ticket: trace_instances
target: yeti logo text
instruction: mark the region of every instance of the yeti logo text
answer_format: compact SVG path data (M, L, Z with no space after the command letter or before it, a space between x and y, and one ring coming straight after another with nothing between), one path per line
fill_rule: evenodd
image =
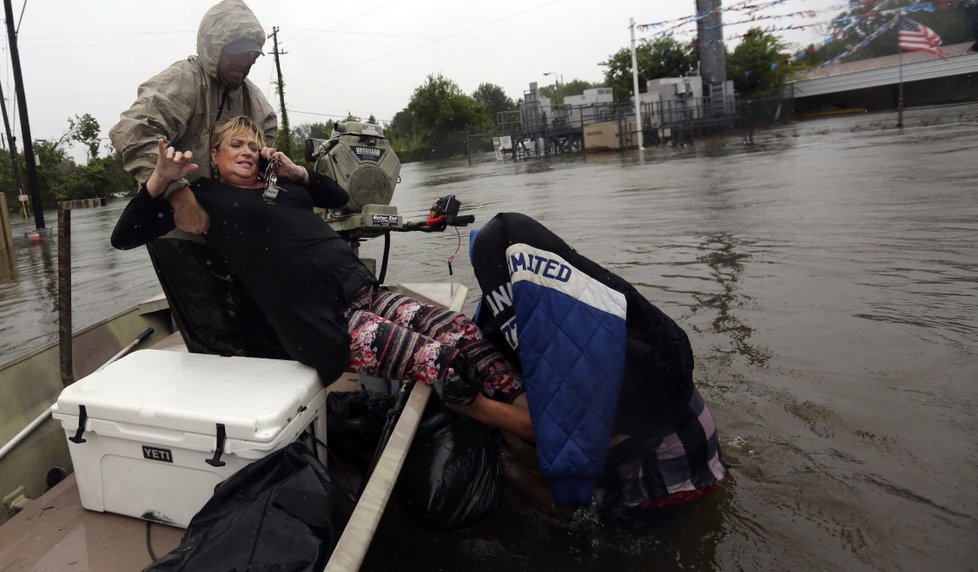
M530 254L519 252L510 255L510 263L511 273L515 274L518 271L523 270L546 278L563 282L568 282L572 274L571 268L559 261Z
M159 448L142 445L142 452L145 459L157 461L161 461L169 463L173 463L172 452L168 449Z

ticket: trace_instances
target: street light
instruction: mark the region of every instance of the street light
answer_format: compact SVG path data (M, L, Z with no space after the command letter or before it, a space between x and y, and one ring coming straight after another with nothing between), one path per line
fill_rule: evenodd
M560 86L562 82L562 74L558 74L557 72L545 72L542 76L548 76L553 75L555 78L555 91L554 95L555 105L557 102L558 97L560 90Z

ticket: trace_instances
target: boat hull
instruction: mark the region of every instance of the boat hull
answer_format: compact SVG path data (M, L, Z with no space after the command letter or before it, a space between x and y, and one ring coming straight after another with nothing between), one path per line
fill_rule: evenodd
M62 389L58 342L54 341L26 354L0 365L0 443L5 444L40 415L56 401ZM6 500L0 510L0 524L15 514L9 503L22 495L29 499L37 498L72 470L63 430L58 422L48 418L0 460L0 496ZM73 368L74 380L92 373L148 328L153 328L153 333L140 347L149 347L170 335L174 329L166 300L160 297L137 305L75 332L73 336Z

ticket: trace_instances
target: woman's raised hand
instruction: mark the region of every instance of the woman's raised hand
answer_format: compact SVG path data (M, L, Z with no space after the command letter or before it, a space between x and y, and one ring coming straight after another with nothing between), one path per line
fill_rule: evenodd
M157 197L163 194L171 183L179 179L198 168L198 164L191 163L192 155L190 151L178 152L172 147L166 148L164 141L161 137L158 141L158 155L155 168L146 182L146 188L151 197ZM177 208L177 227L190 232L202 232L202 230L192 230L184 226L181 211ZM202 223L191 227L206 230L206 224ZM189 187L186 194L182 192L176 194L186 197L189 192ZM202 214L206 214L198 208ZM192 194L188 195L192 198Z
M191 172L198 169L199 165L191 162L192 158L192 151L177 151L172 147L166 147L164 141L161 137L158 141L158 155L155 172L161 179L167 182L179 179Z

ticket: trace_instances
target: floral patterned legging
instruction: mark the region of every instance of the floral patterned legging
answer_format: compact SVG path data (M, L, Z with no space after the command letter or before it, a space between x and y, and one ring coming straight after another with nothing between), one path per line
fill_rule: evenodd
M362 298L351 309L348 319L351 355L348 371L397 380L412 380L430 384L448 375L447 370L460 355L468 360L483 383L483 394L495 400L510 401L523 391L523 377L510 362L489 342L485 339L477 326L462 314L434 306L381 288Z

